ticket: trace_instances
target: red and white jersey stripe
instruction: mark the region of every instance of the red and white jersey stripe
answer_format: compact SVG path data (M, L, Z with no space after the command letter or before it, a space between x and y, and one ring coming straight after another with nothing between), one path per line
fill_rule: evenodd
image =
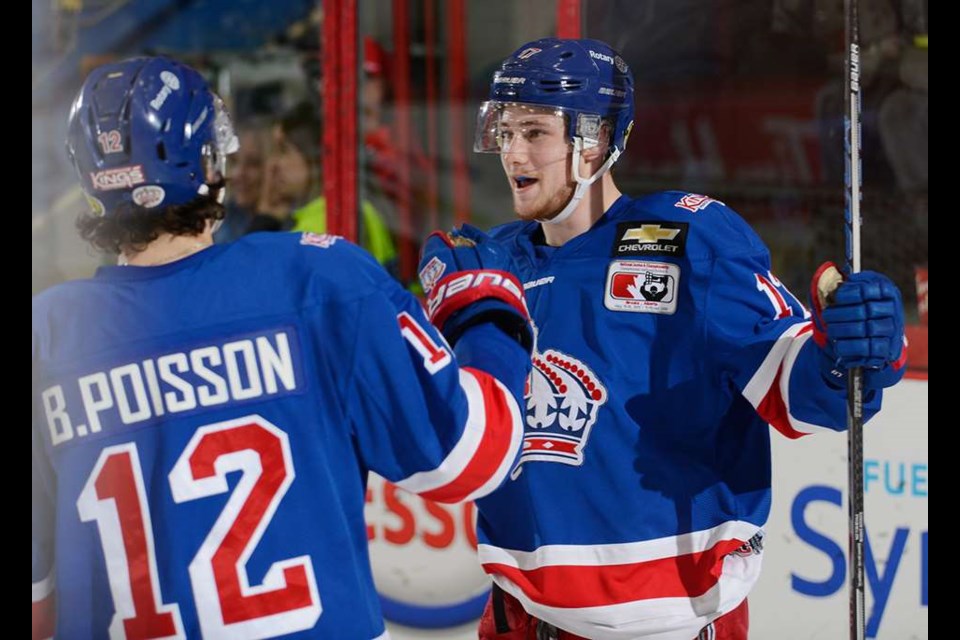
M813 326L811 321L791 325L773 344L765 358L743 390L743 395L766 421L784 435L794 439L813 433L836 430L827 426L815 424L798 418L791 409L790 396L791 375L801 350L813 336Z
M439 502L456 502L472 500L487 495L502 483L515 461L522 442L523 426L520 410L515 399L502 383L480 370L465 367L460 370L460 385L467 398L468 411L465 425L459 441L436 468L418 473L396 482L399 487ZM509 437L504 437L503 430L509 430Z
M32 640L44 640L53 636L55 615L54 606L55 595L53 573L51 572L47 577L37 582L32 583Z
M759 575L762 555L733 553L758 532L757 526L748 522L732 521L708 530L641 542L601 545L545 545L529 553L481 544L477 549L483 566L499 586L522 602L528 612L566 630L588 638L626 639L640 637L661 640L690 640L708 623L735 608L744 599ZM704 566L716 566L719 571L705 571Z

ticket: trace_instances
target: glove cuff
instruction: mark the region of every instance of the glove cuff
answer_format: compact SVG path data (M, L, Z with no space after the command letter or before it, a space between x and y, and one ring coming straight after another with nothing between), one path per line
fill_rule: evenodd
M529 321L517 314L512 306L495 299L487 298L454 313L446 322L442 332L444 336L452 346L456 346L462 336L473 327L484 324L492 324L509 337L518 343L528 354L532 353L534 339L532 327Z
M838 366L835 360L823 348L817 348L817 362L819 365L821 376L828 386L837 389L845 388L847 383L847 372Z
M479 300L487 298L497 299L509 305L525 322L529 322L529 314L519 280L509 272L493 270L469 270L458 272L439 281L431 290L427 302L427 313L432 324L442 331L447 320L454 313Z
M832 295L843 281L843 276L832 261L827 261L820 265L812 277L809 294L813 320L813 341L822 349L827 349L826 324L822 316L823 311L830 303Z

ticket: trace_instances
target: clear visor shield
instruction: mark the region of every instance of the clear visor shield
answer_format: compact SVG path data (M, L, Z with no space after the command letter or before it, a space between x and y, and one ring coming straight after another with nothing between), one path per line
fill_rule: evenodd
M226 176L226 170L227 156L239 150L239 139L235 132L231 118L223 102L218 96L214 95L213 100L214 110L213 133L212 140L202 146L201 151L205 177L204 183L197 191L202 194L207 193L210 187L217 185L221 186L217 195L218 201L223 203L225 196L224 180Z
M219 96L213 95L213 109L214 113L213 122L213 146L214 156L213 169L219 172L221 176L226 175L227 167L227 156L240 150L240 141L233 127L233 121Z
M213 135L212 144L205 145L203 150L207 174L205 182L214 183L226 175L226 161L227 155L234 153L239 149L239 139L235 132L231 118L223 102L218 96L214 95L213 100L214 110Z
M554 106L510 102L486 101L479 108L474 145L474 151L484 153L507 153L520 141L529 146L530 150L535 152L539 146L546 145L558 136L569 141L574 137L582 137L584 148L595 146L599 138L602 121L600 115L573 111ZM573 123L573 132L569 131L568 123Z

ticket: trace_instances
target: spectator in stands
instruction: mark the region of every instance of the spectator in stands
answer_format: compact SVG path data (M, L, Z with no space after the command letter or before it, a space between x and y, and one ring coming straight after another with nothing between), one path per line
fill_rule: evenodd
M263 184L266 139L267 133L262 127L251 126L238 133L240 147L229 169L227 199L225 205L226 214L223 224L214 235L215 241L219 243L232 241L247 233L260 212L258 208Z
M303 103L282 118L271 130L271 148L265 163L263 187L259 205L260 215L254 218L251 230L282 230L327 232L326 200L322 193L322 166L320 158L321 129L311 104ZM359 244L371 252L377 260L395 274L394 266L396 254L390 232L381 215L369 200L364 200L362 205Z
M374 38L365 35L364 42L363 77L361 87L361 125L367 196L383 214L386 223L398 244L408 243L414 247L413 256L420 252L416 248L421 234L417 228L416 220L425 216L428 201L425 177L429 169L427 158L417 140L410 140L410 148L405 150L398 146L398 135L390 114L392 63L390 55ZM411 272L400 278L415 291L419 292L419 284L410 264ZM410 220L404 220L400 210L410 211ZM403 165L409 167L405 180L400 169Z

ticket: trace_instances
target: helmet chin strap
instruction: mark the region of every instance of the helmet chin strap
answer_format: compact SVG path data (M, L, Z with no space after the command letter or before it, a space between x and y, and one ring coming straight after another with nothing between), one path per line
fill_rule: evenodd
M223 205L225 201L226 191L226 186L221 177L220 184L216 197L217 203ZM202 196L210 194L211 186L207 183L203 183L198 188L197 193ZM211 233L216 233L224 222L224 218L212 222Z
M574 147L572 155L572 173L577 185L571 198L563 209L556 215L549 219L539 220L543 224L559 224L569 218L580 202L586 192L586 188L604 175L618 158L620 154L620 150L614 147L604 164L590 177L582 177L579 173L579 165L583 141L582 136L575 136L574 141Z
M221 186L218 191L216 198L217 202L221 205L223 205L225 201L226 195L226 186L221 179ZM214 221L211 229L211 233L216 233L219 229L223 223L225 219L225 214L224 217Z

